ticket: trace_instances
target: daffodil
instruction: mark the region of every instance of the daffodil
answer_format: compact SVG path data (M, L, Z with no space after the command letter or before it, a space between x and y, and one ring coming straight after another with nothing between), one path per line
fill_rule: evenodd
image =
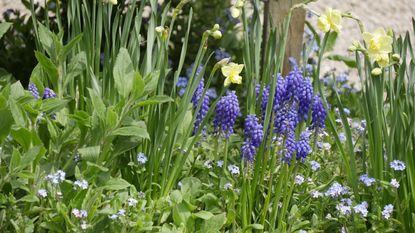
M221 70L223 75L226 77L224 84L225 87L230 85L231 83L240 84L242 83L242 77L239 75L243 69L244 65L243 64L229 63L229 64L222 66Z
M389 55L392 51L392 37L388 35L387 34L383 28L377 28L373 34L368 32L364 32L362 36L367 46L367 52L369 56L369 57L372 61L376 61L381 67L385 67L389 62Z
M231 15L233 18L237 18L239 17L241 13L241 9L243 8L244 4L244 0L236 0L236 1L232 7L230 9Z
M332 30L338 33L340 32L341 28L341 22L342 18L341 13L339 10L334 10L331 8L327 8L325 13L318 18L317 25L320 30L324 32L328 32L328 31Z

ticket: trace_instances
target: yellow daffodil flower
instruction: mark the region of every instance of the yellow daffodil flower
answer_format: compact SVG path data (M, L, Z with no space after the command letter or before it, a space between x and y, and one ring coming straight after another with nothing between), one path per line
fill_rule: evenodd
M331 8L327 8L325 14L321 15L318 19L317 23L317 27L323 32L327 32L331 30L335 31L335 32L339 33L341 29L341 22L342 18L341 13L339 10L334 10Z
M242 83L242 77L238 74L240 74L244 67L244 65L243 64L229 63L229 64L222 66L221 70L223 75L226 77L224 84L225 87L230 85L231 83L240 84Z
M241 13L241 9L243 8L244 4L244 0L236 0L235 4L230 8L231 15L233 18L237 18L239 17Z
M377 62L381 67L384 67L389 64L389 55L392 51L392 37L388 35L387 34L383 28L377 28L373 34L368 32L364 32L362 36L367 46L367 51L370 59Z

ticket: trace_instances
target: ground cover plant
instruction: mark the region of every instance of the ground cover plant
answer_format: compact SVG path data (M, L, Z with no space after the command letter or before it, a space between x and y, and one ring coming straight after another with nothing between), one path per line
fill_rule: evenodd
M415 230L415 166L414 162L415 126L415 64L410 31L403 37L381 28L369 33L361 21L351 13L328 9L324 12L310 12L318 19L316 24L306 22L307 37L300 60L290 59L291 72L281 75L292 12L297 9L306 8L309 1L293 6L282 25L272 25L265 37L261 22L263 3L258 0L249 1L237 0L225 6L233 26L213 22L198 34L199 44L195 53L189 38L195 38L192 29L194 14L191 1L185 0L160 3L154 0L142 1L91 0L68 1L63 8L57 0L55 9L56 25L38 21L33 0L30 4L36 48L33 52L37 62L26 88L4 69L0 74L0 231L5 232L411 232ZM328 54L345 20L355 21L361 32L349 49L355 55L352 59ZM320 74L322 59L341 60L358 71L361 89L351 87L346 74ZM227 34L240 48L217 48ZM13 30L13 24L3 22L0 26L0 38L9 30ZM179 19L183 34L175 32Z

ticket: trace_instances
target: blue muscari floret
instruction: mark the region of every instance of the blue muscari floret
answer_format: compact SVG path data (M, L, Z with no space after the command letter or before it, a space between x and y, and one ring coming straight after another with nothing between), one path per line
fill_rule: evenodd
M261 145L263 138L263 127L259 122L258 118L254 115L248 115L245 120L245 126L244 131L245 139L246 141L250 141L251 143L254 147L258 147Z
M196 132L201 124L207 113L209 109L209 97L205 94L201 104L201 106L197 114L194 122L194 126L193 133L197 133ZM201 80L193 96L192 97L192 101L194 109L196 110L198 106L199 102L202 97L204 90L204 79L201 79Z
M288 100L292 98L297 99L298 99L298 95L297 94L300 88L303 84L303 78L302 71L296 68L292 70L286 78L286 91L284 97L285 97L284 100Z
M192 71L194 64L193 64L187 68L186 72L186 76L189 78L191 77ZM199 65L196 71L195 76L196 77L198 76L203 69L203 65Z
M319 95L315 95L317 96L314 96L313 103L311 107L312 113L312 117L311 128L313 129L320 128L324 128L325 126L325 122L324 124L327 115L326 111L324 107L321 99Z
M290 132L294 131L299 122L299 120L298 116L295 102L292 104L287 103L276 113L275 128L276 132L280 134L285 135Z
M310 152L311 154L312 149L309 143L309 139L310 133L307 129L306 131L302 132L296 146L296 159L302 161L303 163L305 159Z
M228 136L233 133L233 127L235 123L237 117L240 111L239 104L235 91L230 91L227 95L222 97L219 101L216 107L216 113L213 124L215 129L224 133L226 137L230 137Z
M303 80L303 84L298 88L298 96L299 102L298 111L298 115L300 119L305 121L307 120L310 107L313 95L313 90L311 82L311 80L307 78Z
M53 90L47 87L44 89L44 92L43 99L55 98L57 96Z
M179 89L179 93L178 91L179 96L183 96L185 92L186 88L188 84L188 79L185 77L179 77L177 82L176 85Z
M288 163L290 162L292 157L295 153L297 148L297 144L295 138L294 132L292 131L290 131L287 135L285 140L283 152L283 160Z
M35 99L39 99L40 98L38 90L35 84L34 83L30 83L28 86L28 90Z
M284 100L288 98L285 97L286 93L286 90L287 86L286 79L281 76L282 75L278 75L276 84L276 88L274 98L273 108L274 112L277 112Z
M208 99L216 99L217 97L217 93L215 88L210 88L206 91L206 95L210 98Z
M245 161L252 162L254 159L256 153L256 149L254 145L253 145L251 141L244 141L242 145L241 152L242 152L242 156Z
M261 110L264 117L265 114L267 105L269 96L269 87L264 87L262 93L261 106ZM260 91L261 85L259 84L257 84L255 89L256 91L256 99L258 102Z
M215 58L217 61L221 61L222 59L229 58L232 56L227 52L223 50L219 49L218 49L216 50L215 51Z

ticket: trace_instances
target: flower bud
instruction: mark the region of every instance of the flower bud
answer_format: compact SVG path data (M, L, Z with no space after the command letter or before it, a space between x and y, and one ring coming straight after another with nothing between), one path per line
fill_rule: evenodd
M378 76L382 74L382 69L380 68L373 68L371 72L372 76Z
M212 33L212 37L216 39L220 39L222 36L222 35L221 31L217 30Z
M165 30L164 29L163 26L157 26L155 29L156 32L161 33Z
M213 32L219 30L220 27L219 24L215 24L212 29Z
M395 54L392 55L393 62L394 61L399 62L400 60L400 55L395 53Z

